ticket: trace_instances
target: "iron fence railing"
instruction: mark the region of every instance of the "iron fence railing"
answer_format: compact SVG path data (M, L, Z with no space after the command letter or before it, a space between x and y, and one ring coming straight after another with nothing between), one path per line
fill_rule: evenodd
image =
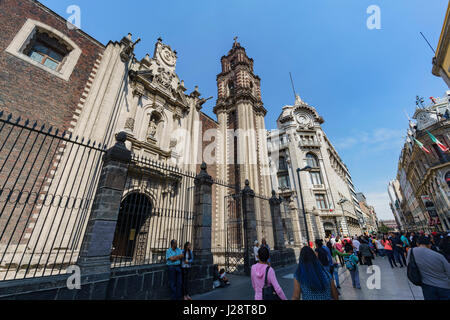
M19 119L15 119L10 115L6 116L0 111L0 281L54 275L66 270L67 266L76 263L93 199L101 167L101 157L105 150L105 146L79 137L73 137L71 133L61 131Z

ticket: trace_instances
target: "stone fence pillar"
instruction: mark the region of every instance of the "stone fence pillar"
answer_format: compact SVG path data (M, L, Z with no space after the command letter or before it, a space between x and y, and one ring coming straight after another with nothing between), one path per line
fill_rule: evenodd
M245 246L244 259L244 271L246 275L250 275L251 271L251 265L254 260L253 253L253 244L256 239L257 241L257 226L255 208L255 195L254 191L250 188L249 184L249 180L246 180L244 189L242 191L243 218L244 230L244 242Z
M80 267L82 275L91 274L109 274L111 264L110 257L113 239L115 232L122 197L127 177L128 168L131 161L131 151L125 147L126 133L122 132L116 135L116 143L113 147L109 149L103 157L103 165L94 201L82 244L77 264Z
M274 240L274 249L281 251L285 249L285 241L284 232L281 215L281 201L276 195L275 191L272 191L272 196L270 200L269 199L271 214L272 221Z
M194 237L193 242L194 259L191 282L192 293L195 294L210 291L213 285L214 270L213 257L211 250L212 212L212 187L213 181L211 177L207 172L207 165L203 163L199 174L195 177L194 219L193 233Z

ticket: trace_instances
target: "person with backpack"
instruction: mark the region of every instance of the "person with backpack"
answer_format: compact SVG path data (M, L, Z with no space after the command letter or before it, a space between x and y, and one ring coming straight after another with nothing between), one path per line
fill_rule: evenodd
M317 300L339 300L339 295L333 280L329 272L323 267L315 253L310 247L306 246L301 249L299 263L296 271L294 275L294 290L292 300Z
M368 266L371 266L372 264L372 259L373 255L368 243L367 240L362 239L361 242L359 249L361 256L364 260L364 262L363 263Z
M344 258L346 269L350 272L353 288L361 289L359 276L358 263L359 259L358 258L354 253L352 247L348 246L346 249L347 254Z
M421 236L418 240L418 244L419 246L408 251L407 261L408 265L408 279L416 285L421 286L425 301L426 300L450 300L450 263L446 260L444 256L431 250L431 239L427 236ZM411 272L413 275L414 279L411 279Z
M285 295L277 280L276 275L274 270L268 263L270 257L269 250L265 247L262 246L258 251L258 256L259 260L258 263L254 264L251 269L251 278L252 284L255 294L255 300L287 300Z

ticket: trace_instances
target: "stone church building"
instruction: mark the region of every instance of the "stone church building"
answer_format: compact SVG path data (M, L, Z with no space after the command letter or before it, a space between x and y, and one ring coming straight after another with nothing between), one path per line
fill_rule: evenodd
M183 80L176 73L178 53L161 39L156 41L153 53L140 58L135 56L134 49L139 42L130 34L117 41L110 41L105 45L81 30L68 28L66 20L35 0L5 0L0 3L0 22L2 26L0 37L0 111L63 130L72 134L108 147L112 146L118 132L126 132L126 147L132 151L134 157L164 163L187 172L199 172L201 162L208 163L208 173L223 185L213 188L212 246L218 251L225 246L226 197L243 189L246 179L258 196L265 199L271 196L271 183L268 169L267 144L264 119L266 112L261 99L260 78L253 72L253 60L247 56L245 49L235 40L230 51L221 58L221 70L217 77L218 97L214 110L216 121L202 112L202 106L208 99L203 98L198 88L188 93ZM170 179L159 178L160 185L154 195L143 187L138 191L130 188L129 192L141 192L154 201L169 188ZM255 208L257 220L270 221L270 211L262 201ZM271 225L259 224L258 237L265 237L269 243L274 243ZM52 173L65 181L78 180L76 173L69 174L61 168ZM30 235L38 222L33 215L23 227ZM67 162L72 163L78 161L68 156ZM50 232L52 228L44 223L43 228ZM59 193L58 186L54 186L52 192ZM57 215L50 210L48 216Z

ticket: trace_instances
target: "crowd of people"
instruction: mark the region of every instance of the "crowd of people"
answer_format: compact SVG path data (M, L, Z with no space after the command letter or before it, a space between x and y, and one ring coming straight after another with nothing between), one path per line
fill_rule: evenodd
M311 243L301 248L299 262L294 277L294 287L293 300L339 300L340 291L339 268L345 268L349 272L353 288L362 289L359 277L359 265L371 266L375 257L387 257L392 268L402 268L408 266L412 251L421 276L421 286L425 300L450 300L450 236L446 233L434 233L430 234L409 232L391 233L385 234L348 237L332 236L324 240L316 239L315 245ZM285 295L277 280L275 272L270 265L270 251L265 240L261 246L255 240L255 264L252 268L251 275L252 283L255 293L255 300L275 299L286 300ZM273 295L264 294L268 289Z
M425 300L450 300L450 234L434 232L430 234L410 232L391 232L387 234L367 235L351 237L332 236L324 240L316 239L314 244L305 245L301 250L298 264L294 277L294 285L293 300L339 300L340 290L339 268L344 268L349 272L353 288L359 290L361 286L359 275L359 266L364 265L371 266L377 257L387 258L391 268L403 268L408 266L412 260L419 271L421 279L420 284ZM261 244L256 239L253 248L255 263L251 269L251 280L254 291L254 300L287 300L286 296L278 283L275 271L271 265L270 248L266 240L262 239ZM177 240L171 240L171 246L166 252L166 260L172 300L192 300L189 293L189 278L194 256L189 242L185 243L183 250L177 247ZM230 284L225 269L217 268L214 280L214 287L224 287Z

